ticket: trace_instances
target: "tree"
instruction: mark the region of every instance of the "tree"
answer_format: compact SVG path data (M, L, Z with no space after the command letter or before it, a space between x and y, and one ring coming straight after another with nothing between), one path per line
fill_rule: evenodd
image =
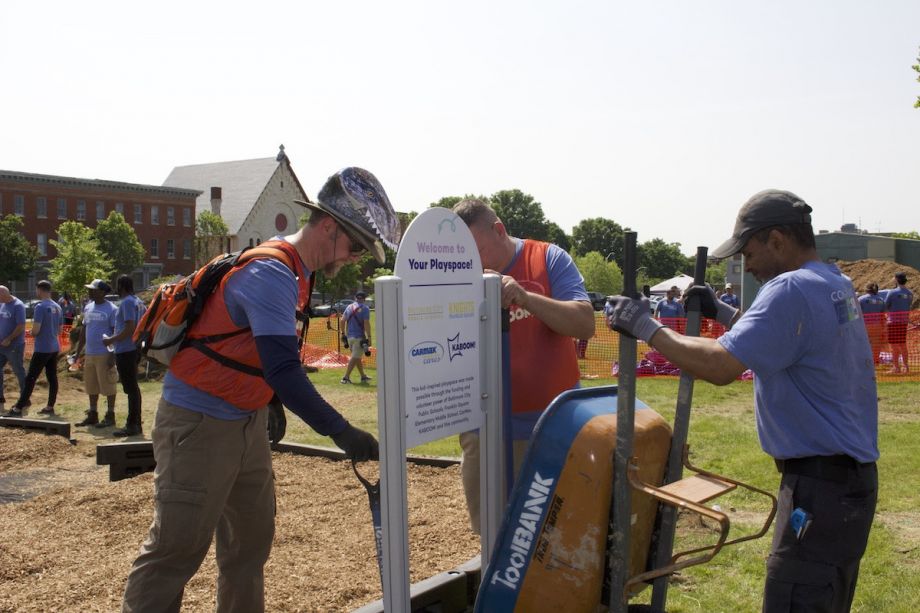
M22 234L23 221L19 216L10 214L0 220L0 281L8 285L13 281L25 280L30 272L34 269L38 254L36 249Z
M638 248L638 259L640 267L644 267L646 276L650 279L654 278L667 279L683 271L687 264L687 257L680 250L680 243L665 243L661 238L655 238L641 244Z
M106 219L98 223L95 229L95 235L101 250L112 262L115 275L128 274L143 265L145 256L145 251L138 238L134 229L128 224L120 213L112 211Z
M496 213L503 222L508 233L513 236L545 241L550 240L548 222L544 215L541 204L534 200L533 196L524 193L518 189L498 191L490 197L491 203Z
M583 220L573 228L572 238L574 252L580 255L586 254L591 251L596 251L606 258L609 254L613 254L612 259L619 263L623 263L625 241L624 240L624 230L617 222L604 218L598 217Z
M920 234L916 231L910 231L908 232L897 232L890 234L894 238L909 239L916 240L920 240Z
M920 54L918 54L918 64L913 65L912 68L918 73L920 73ZM920 95L915 102L914 107L916 108L920 108ZM920 82L920 76L918 76L916 81Z
M572 240L570 236L566 235L564 231L559 226L553 222L548 222L547 227L548 236L547 237L547 241L555 244L567 252L572 249Z
M726 282L726 275L728 259L723 259L716 263L710 262L707 266L705 278L706 283L707 283L714 287L724 286Z
M196 229L195 248L197 267L202 265L224 251L224 246L229 233L228 228L222 217L208 210L204 210L198 216L196 222Z
M463 196L446 196L441 198L437 201L430 204L428 208L433 208L437 207L444 208L453 208L458 203L463 200L472 199L477 199L485 202L489 202L489 198L482 195L467 194Z
M612 261L607 261L603 255L596 251L592 251L582 256L574 258L576 265L584 278L586 290L600 292L608 295L621 294L623 287L623 274L616 262Z
M106 279L111 277L113 269L112 260L103 253L94 234L93 230L76 221L67 221L60 225L57 232L59 239L50 241L57 251L57 256L50 261L49 277L58 292L67 292L74 296L78 296L86 292L84 286L95 278Z

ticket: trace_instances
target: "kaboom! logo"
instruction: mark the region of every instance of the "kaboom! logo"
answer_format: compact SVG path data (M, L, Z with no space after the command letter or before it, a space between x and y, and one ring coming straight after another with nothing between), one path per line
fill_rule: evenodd
M452 361L456 357L460 357L464 355L463 352L466 350L471 350L476 348L476 341L460 341L460 334L459 332L453 337L448 337L447 339L449 360Z

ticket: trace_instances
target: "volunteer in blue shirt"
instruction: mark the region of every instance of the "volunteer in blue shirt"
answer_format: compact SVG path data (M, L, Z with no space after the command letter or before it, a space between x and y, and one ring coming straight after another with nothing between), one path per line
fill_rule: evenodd
M824 264L817 255L810 215L811 207L789 191L767 190L752 197L739 212L732 237L711 254L718 259L742 252L746 270L764 283L750 309L741 316L739 311L717 299L711 289L697 286L690 291L701 299L703 313L730 328L720 339L678 336L648 316L648 306L639 300L618 296L610 324L616 329L647 341L679 367L697 377L716 384L730 384L747 368L754 370L755 416L760 443L782 473L773 543L768 561L763 611L849 611L877 500L877 393L869 343L851 281L833 264ZM807 531L795 532L789 518L799 508L810 521Z
M725 288L725 292L720 298L723 302L737 309L740 309L740 301L738 296L733 292L733 283L726 283Z
M7 363L8 363L17 379L20 395L24 388L26 376L24 366L25 334L25 307L21 300L12 295L7 287L0 285L0 411L3 411L5 405L3 372Z
M875 366L881 362L881 352L886 339L885 330L885 299L879 295L878 285L870 282L866 287L866 293L859 297L859 304L865 323Z
M102 279L94 279L91 283L86 285L90 299L84 307L82 323L75 353L79 355L81 347L84 351L84 385L90 405L85 418L76 426L86 426L95 425L98 429L115 425L115 409L117 373L114 362L114 356L103 342L104 338L113 334L115 322L116 307L104 297L111 291L111 286ZM107 411L103 420L99 421L98 410L98 400L100 394L106 397Z
M360 291L355 294L355 301L346 308L342 315L342 320L346 325L346 336L351 355L341 382L343 384L351 384L350 374L356 366L360 374L360 382L365 383L370 382L370 377L366 376L362 362L362 357L366 347L370 346L371 341L370 322L370 308L365 304L366 292ZM366 340L366 345L362 344Z
M294 234L262 243L283 254L284 261L273 257L254 259L227 274L188 333L192 343L179 350L170 363L152 432L156 468L154 521L127 580L122 611L179 611L185 585L197 571L216 536L217 611L264 611L264 566L270 554L274 532L275 502L271 453L267 434L268 414L266 407L273 395L321 435L327 435L354 460L378 459L378 443L372 435L355 427L319 395L306 376L299 356L296 312L306 308L310 297L309 280L314 270L333 278L345 264L356 262L368 250L381 265L385 259L384 245L395 249L400 236L399 220L378 180L365 169L349 167L331 176L315 202L297 202L314 210L307 224ZM219 323L231 325L235 333L206 346L221 349L212 356L202 348L199 332ZM233 366L258 366L241 370ZM184 369L192 362L199 368Z
M52 285L48 280L41 280L36 285L36 294L41 301L35 306L32 322L31 334L34 340L34 348L22 393L10 413L14 416L24 415L31 404L30 399L39 375L44 369L49 387L47 405L38 412L47 415L55 415L54 408L58 391L57 366L60 348L59 339L63 321L63 315L61 307L51 299Z
M678 299L680 295L679 287L673 286L667 291L666 299L659 302L655 310L655 315L664 326L680 331L680 320L686 318L686 314L683 306Z
M145 309L144 304L134 295L133 279L126 275L120 275L116 282L116 289L121 299L116 311L115 320L114 335L103 339L103 344L107 347L114 347L115 363L122 388L128 399L128 414L124 428L114 430L112 434L116 437L134 436L142 434L142 421L141 412L142 400L137 375L139 353L132 337L136 326Z
M907 328L913 296L912 292L906 287L907 279L906 273L898 272L895 276L896 288L888 290L885 302L886 309L888 313L888 328L887 332L888 342L892 349L893 365L890 373L897 374L902 372L899 364L903 363L903 373L909 373L909 364L907 344Z

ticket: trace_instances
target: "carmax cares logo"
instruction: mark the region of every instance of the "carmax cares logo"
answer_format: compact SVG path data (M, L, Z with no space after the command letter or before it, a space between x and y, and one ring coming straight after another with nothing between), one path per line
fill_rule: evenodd
M460 333L458 332L456 336L447 338L449 358L451 362L456 357L460 357L464 355L463 351L470 350L474 350L476 347L476 341L460 341Z
M409 356L411 362L418 364L433 364L439 362L442 358L444 353L444 349L439 343L432 341L424 341L417 344L410 349Z

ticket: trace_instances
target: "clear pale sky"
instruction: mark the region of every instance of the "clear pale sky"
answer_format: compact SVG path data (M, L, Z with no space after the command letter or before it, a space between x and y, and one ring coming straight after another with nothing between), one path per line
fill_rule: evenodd
M274 156L282 142L305 189L313 198L327 176L340 167L357 164L377 174L398 211L420 211L442 196L520 188L541 202L546 216L568 232L583 218L602 216L637 230L640 243L658 236L692 254L698 244L713 248L730 234L737 208L754 192L770 187L793 190L814 207L815 228L834 230L847 221L873 231L920 231L920 109L912 108L920 89L914 70L920 44L920 3L916 0L640 1L288 2L36 2L5 2L0 21L0 64L3 76L0 169L160 185L174 166Z

